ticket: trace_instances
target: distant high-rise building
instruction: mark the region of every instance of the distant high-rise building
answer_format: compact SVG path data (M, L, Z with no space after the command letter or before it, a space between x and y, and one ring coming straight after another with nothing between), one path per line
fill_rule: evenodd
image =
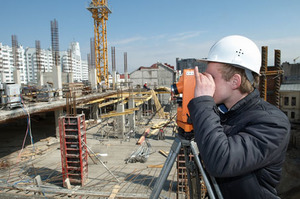
M14 83L13 71L16 70L16 67L14 66L13 53L12 47L11 47L7 45L3 45L1 42L0 45L0 57L1 63L0 70L3 70L5 78L5 82L8 83ZM24 50L23 46L17 46L16 52L17 54L18 60L17 58L18 63L16 63L19 68L20 72L20 75L21 83L26 83L27 81L26 72L26 68L24 62Z
M19 68L20 72L21 84L28 84L37 83L37 78L38 66L40 63L40 70L43 72L52 72L53 62L51 49L40 49L40 55L39 64L38 65L37 53L37 49L32 47L27 47L25 50L22 46L18 46L17 50L18 62L17 64ZM88 65L87 60L81 60L81 54L79 44L78 42L71 42L68 51L59 51L60 57L60 63L62 67L62 71L67 73L72 72L74 81L80 82L84 80L88 80ZM6 83L14 83L13 72L15 69L13 57L13 50L11 46L0 44L0 74L3 71L5 77L4 78ZM2 75L0 75L1 82L3 82Z
M69 47L68 51L64 51L60 52L61 61L62 67L62 71L65 72L72 72L74 81L80 82L80 81L84 80L88 80L88 70L87 61L85 61L81 60L81 56L80 47L78 42L71 42Z
M26 84L31 83L36 83L37 81L37 74L38 70L37 57L36 48L33 48L29 47L25 49L25 60L26 76L27 80ZM46 50L42 49L41 48L40 59L41 71L44 72L52 72L53 62L52 55L52 51L49 49Z
M88 61L87 60L83 60L81 61L82 69L82 80L88 80L89 78L88 63Z

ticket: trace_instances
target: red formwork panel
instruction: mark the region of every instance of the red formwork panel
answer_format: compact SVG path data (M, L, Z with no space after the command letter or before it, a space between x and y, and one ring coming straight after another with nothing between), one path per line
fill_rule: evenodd
M84 186L87 180L88 176L88 153L86 143L86 135L85 114L74 116L63 116L59 118L60 147L61 153L63 183L68 177L71 185L79 185ZM63 184L65 187L66 185L64 182Z

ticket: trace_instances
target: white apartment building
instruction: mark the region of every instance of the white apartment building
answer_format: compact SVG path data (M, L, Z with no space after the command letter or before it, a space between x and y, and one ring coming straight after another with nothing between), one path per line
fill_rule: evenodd
M81 60L82 70L82 80L88 80L89 78L88 62L87 60L86 60Z
M62 68L62 72L71 72L72 68L73 76L73 80L79 82L83 80L88 80L88 64L86 60L81 60L81 56L79 44L78 42L71 42L70 46L68 51L60 51L60 63ZM22 46L19 46L17 51L18 53L18 67L19 65L21 83L24 84L37 83L37 76L38 68L36 48L28 47L24 50ZM2 80L2 75L0 75L1 82L14 83L13 71L15 70L13 56L12 48L6 45L0 44L0 74L4 71L4 77L5 81ZM42 72L52 72L53 62L51 49L41 49L40 56L40 64Z
M14 83L14 75L13 77L14 71L18 68L14 66L14 64L13 53L12 48L7 45L2 45L4 44L0 43L0 70L1 74L3 71L4 75L4 79L5 81L2 80L2 75L0 75L1 81L2 82L10 83ZM19 68L20 73L20 77L21 83L25 83L27 82L26 71L24 55L24 50L23 46L18 46L17 51L17 65Z
M37 81L37 76L38 68L37 57L36 48L31 48L27 47L25 51L25 65L26 69L27 83L36 83ZM44 72L52 72L53 61L52 58L52 51L49 49L46 50L42 49L41 48L40 57L40 63L41 71Z
M81 56L79 43L77 42L71 42L69 47L68 51L64 51L60 52L61 62L62 68L62 72L72 72L73 74L73 80L77 82L80 82L84 80L88 80L88 70L87 61L81 60Z

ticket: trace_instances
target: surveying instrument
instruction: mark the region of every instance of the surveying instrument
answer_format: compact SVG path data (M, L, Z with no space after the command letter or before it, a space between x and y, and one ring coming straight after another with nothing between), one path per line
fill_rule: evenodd
M199 151L197 145L193 140L194 136L193 126L189 118L189 113L187 105L192 98L194 98L194 92L195 84L194 69L184 69L183 74L177 83L172 85L171 90L176 95L180 96L176 98L178 105L177 112L177 116L178 134L175 139L172 145L168 156L160 173L149 198L154 199L158 199L161 192L165 182L172 168L176 158L182 152L181 149L183 149L186 171L187 181L188 187L186 187L185 192L187 193L186 198L193 199L202 199L206 198L215 199L223 199L221 192L215 178L206 173L199 156ZM179 172L180 168L177 168L177 172ZM178 181L177 183L182 183Z

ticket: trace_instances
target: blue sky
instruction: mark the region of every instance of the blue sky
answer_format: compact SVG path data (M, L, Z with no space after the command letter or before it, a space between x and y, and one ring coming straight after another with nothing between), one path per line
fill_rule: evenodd
M127 51L128 59L128 71L131 72L141 66L149 66L158 61L176 66L176 57L183 58L202 58L207 56L209 49L214 42L225 36L235 34L244 35L255 41L258 46L268 46L269 52L269 65L273 65L274 53L275 48L281 50L281 60L293 63L293 59L300 56L300 28L299 24L300 18L300 0L285 1L281 0L231 0L227 1L219 0L185 0L108 0L108 4L112 12L107 23L107 30L109 65L111 71L111 46L115 46L116 52L116 61L117 69L120 73L124 73L123 53ZM18 42L25 47L35 47L35 40L40 40L42 48L47 48L51 46L51 40L50 21L55 19L58 21L60 50L66 50L70 42L79 41L83 59L86 59L86 55L90 50L90 39L93 35L93 20L90 13L86 8L90 0L1 0L0 42L11 47L11 34L17 35ZM296 61L300 62L300 58Z

